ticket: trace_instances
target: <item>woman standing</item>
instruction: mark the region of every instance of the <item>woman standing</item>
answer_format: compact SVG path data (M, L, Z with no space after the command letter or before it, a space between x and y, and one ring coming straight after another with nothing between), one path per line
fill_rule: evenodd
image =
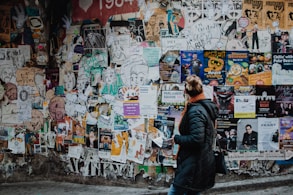
M175 173L175 178L169 190L168 195L194 195L213 187L215 182L215 163L213 151L214 127L212 123L216 120L218 113L218 109L215 103L213 103L210 99L206 99L204 93L201 79L195 75L191 75L186 78L185 93L188 95L189 99L182 114L182 118L179 127L180 135L176 135L172 138L174 142L180 146L177 158L177 169Z

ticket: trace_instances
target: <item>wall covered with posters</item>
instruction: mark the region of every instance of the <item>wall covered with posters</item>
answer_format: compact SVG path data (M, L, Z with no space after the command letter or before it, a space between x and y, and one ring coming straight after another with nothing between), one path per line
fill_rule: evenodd
M80 0L62 1L58 9L63 9L63 15L54 15L52 9L56 7L57 1L40 0L38 1L26 0L0 4L1 16L0 47L0 114L0 171L4 179L12 177L26 166L28 171L23 174L36 174L38 167L31 163L41 159L44 164L53 158L58 164L59 173L110 178L134 178L143 171L143 177L161 179L163 174L167 182L172 180L176 161L174 160L178 147L169 142L171 137L178 132L178 123L185 104L184 89L184 79L191 74L196 74L203 79L205 96L216 102L220 110L217 129L220 147L226 151L226 161L231 174L244 174L261 176L275 174L292 173L293 141L293 36L293 2L288 0L160 0L84 1Z

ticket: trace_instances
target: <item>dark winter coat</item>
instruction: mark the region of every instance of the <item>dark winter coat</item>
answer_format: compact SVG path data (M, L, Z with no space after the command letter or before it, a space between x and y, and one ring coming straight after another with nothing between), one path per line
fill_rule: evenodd
M203 191L213 187L215 182L215 163L213 149L214 128L211 122L217 118L218 112L217 106L210 99L204 99L194 103L189 103L187 106L187 110L183 117L179 127L180 135L175 135L174 140L176 144L179 144L180 148L178 153L177 162L177 169L175 173L175 178L173 184L175 186L186 188L195 191Z

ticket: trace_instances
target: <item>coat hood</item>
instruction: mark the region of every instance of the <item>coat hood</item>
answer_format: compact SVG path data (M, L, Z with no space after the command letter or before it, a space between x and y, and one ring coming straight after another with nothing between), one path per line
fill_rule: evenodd
M203 99L205 100L201 100L197 102L200 103L207 111L210 116L211 120L215 120L217 119L219 114L219 110L217 106L214 102L209 99Z

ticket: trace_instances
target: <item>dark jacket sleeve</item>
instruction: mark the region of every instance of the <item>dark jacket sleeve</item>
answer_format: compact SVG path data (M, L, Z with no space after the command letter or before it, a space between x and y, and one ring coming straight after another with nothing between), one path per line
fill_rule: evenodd
M207 117L202 113L201 109L203 109L199 106L192 106L188 111L183 118L188 125L183 125L183 129L181 129L181 135L176 135L174 138L175 143L180 145L180 147L184 147L197 148L204 142L205 130L205 125L206 127L205 121L206 121L205 117Z

